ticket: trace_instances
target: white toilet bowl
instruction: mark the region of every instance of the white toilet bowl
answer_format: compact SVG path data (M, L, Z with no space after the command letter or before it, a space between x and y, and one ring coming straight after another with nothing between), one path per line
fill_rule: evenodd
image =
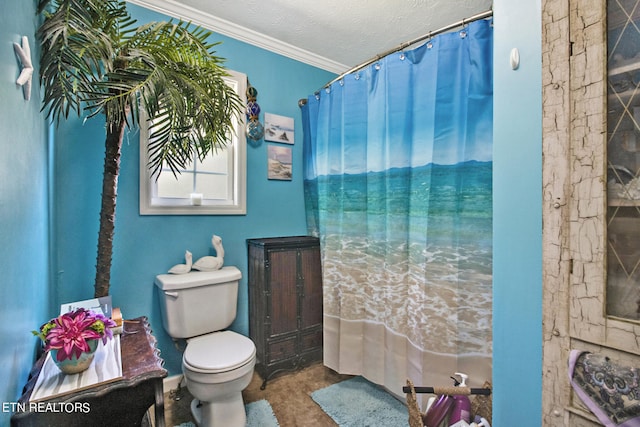
M161 310L164 328L173 339L187 338L187 345L183 355L182 370L188 388L195 399L191 406L193 415L198 425L204 427L245 427L246 415L241 392L251 381L256 361L256 347L249 338L231 331L225 331L232 323L236 316L238 289L241 273L236 267L226 266L216 271L200 271L183 274L164 274L156 276L155 283L160 292Z
M215 427L244 427L246 423L246 414L241 392L249 385L253 375L256 358L256 349L254 343L248 338L232 331L220 331L193 338L189 340L183 356L182 369L188 389L195 398L191 405L192 414L198 426Z

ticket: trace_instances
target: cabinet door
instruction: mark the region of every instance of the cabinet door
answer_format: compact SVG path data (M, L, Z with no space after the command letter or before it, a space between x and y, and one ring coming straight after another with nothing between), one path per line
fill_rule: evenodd
M630 134L638 133L639 127L635 131L633 98L623 94L622 86L631 84L631 76L624 72L607 76L606 63L612 71L612 65L628 59L619 59L614 49L621 49L620 40L614 36L615 28L608 33L606 10L602 2L576 0L575 19L571 19L573 42L571 103L572 109L571 152L570 247L570 255L572 260L570 306L570 327L572 336L591 343L640 355L637 339L640 335L640 326L636 310L630 310L627 301L636 306L638 297L637 268L640 257L640 242L638 233L640 216L633 200L620 201L619 196L607 195L607 185L612 190L620 185L615 183L626 168L634 169L633 175L640 171L640 156L631 151ZM638 39L637 27L631 22L614 24L634 30ZM628 296L620 298L619 286L627 287ZM613 51L609 56L606 34L611 37ZM609 1L620 15L621 2ZM630 79L620 83L621 78ZM636 46L634 56L640 47Z
M305 329L310 327L322 325L322 283L320 253L320 247L311 247L309 248L304 248L300 250L300 264L302 291L301 294L301 328Z
M633 202L608 193L619 184L631 181L640 171L640 150L635 150L634 139L640 136L640 114L633 102L634 93L640 94L640 88L631 88L634 78L633 68L619 68L612 73L607 73L607 66L631 64L640 46L630 47L634 54L626 53L618 38L614 27L637 32L631 36L636 44L640 39L637 1L571 0L567 2L543 2L543 184L544 188L543 233L543 335L543 425L596 426L600 424L571 389L567 374L568 351L575 349L603 353L615 361L632 366L640 366L640 323L636 311L640 264L640 212ZM607 2L619 8L614 12L618 24L607 25ZM631 176L621 177L624 169L630 170Z
M639 0L629 2L607 1L607 34L608 38L607 65L607 242L607 265L606 312L609 316L636 321L640 319L640 239L640 54L640 13L638 9Z
M294 332L298 329L297 316L297 255L296 250L270 250L268 255L269 259L269 276L270 298L270 306L271 336Z

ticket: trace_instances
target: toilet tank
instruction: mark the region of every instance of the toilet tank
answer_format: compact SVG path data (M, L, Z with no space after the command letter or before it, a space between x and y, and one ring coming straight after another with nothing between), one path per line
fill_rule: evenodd
M228 327L236 317L237 307L238 284L242 274L236 267L227 266L215 271L194 271L184 274L164 274L156 276L155 283L159 290L159 297L164 328L172 338L188 338L224 329Z

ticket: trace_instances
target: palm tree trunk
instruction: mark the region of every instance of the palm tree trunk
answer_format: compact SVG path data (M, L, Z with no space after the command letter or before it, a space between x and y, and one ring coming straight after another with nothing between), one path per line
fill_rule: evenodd
M105 153L103 175L103 186L102 191L98 245L94 291L95 298L109 295L111 267L112 261L116 206L118 176L120 169L120 161L125 122L123 121L108 127L105 144Z

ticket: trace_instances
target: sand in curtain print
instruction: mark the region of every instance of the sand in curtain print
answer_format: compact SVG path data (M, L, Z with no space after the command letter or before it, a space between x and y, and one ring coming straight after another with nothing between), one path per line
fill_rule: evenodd
M385 324L396 333L407 336L414 345L423 350L442 354L491 356L492 264L492 162L467 162L447 166L432 165L376 173L318 177L318 186L324 186L319 203L323 252L324 301L326 314L350 320L366 320ZM376 192L370 191L377 186L384 187L379 200L375 200ZM331 196L345 192L350 197L340 198ZM412 174L412 180L407 179L406 174Z

